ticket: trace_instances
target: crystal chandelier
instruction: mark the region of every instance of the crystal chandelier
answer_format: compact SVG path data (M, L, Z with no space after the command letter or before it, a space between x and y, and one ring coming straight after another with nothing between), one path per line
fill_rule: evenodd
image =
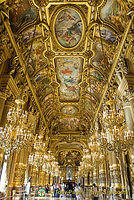
M55 160L55 158L49 150L47 153L46 149L47 150L45 142L42 141L42 137L37 135L36 134L36 138L33 146L34 150L33 151L29 156L29 163L30 165L34 165L36 168L37 169L42 166L42 170L47 173L50 174L50 173L53 174L53 175L58 173L59 171L58 161L57 163Z
M86 171L87 172L91 170L99 164L103 162L104 156L99 149L99 145L101 145L96 141L98 140L94 137L89 144L90 150L90 151L87 149L84 150L84 154L82 160L81 164L80 162L79 170L79 174L80 174L84 175Z
M33 146L33 151L29 156L29 163L30 165L34 165L37 169L41 166L43 165L47 158L47 155L45 153L45 144L42 140L42 137L37 135L37 133L35 139Z
M4 128L2 126L0 129L0 147L5 150L5 153L9 153L11 151L18 149L20 149L25 146L31 143L32 141L32 136L28 129L27 118L28 120L28 114L27 112L23 110L23 106L24 102L21 100L15 100L15 101L17 105L16 107L10 109L7 115L7 123Z
M37 169L41 166L42 166L45 161L45 159L44 155L40 152L36 151L38 152L34 152L34 153L29 155L29 163L30 165L34 165Z
M103 131L101 131L99 139L100 139L100 143L102 148L108 149L110 151L114 151L117 153L128 150L134 143L134 135L133 131L127 130L127 128L125 124L123 108L121 107L117 109L117 100L111 100L111 99L105 103L110 108L109 111L107 107L106 106L103 115L103 121L105 124L105 126L103 126Z

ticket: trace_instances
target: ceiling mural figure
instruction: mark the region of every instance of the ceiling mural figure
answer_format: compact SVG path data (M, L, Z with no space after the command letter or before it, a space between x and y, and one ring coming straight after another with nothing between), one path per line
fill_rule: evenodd
M68 8L60 11L57 16L55 23L55 34L58 41L63 47L69 48L73 47L77 45L81 39L83 31L83 25L82 20L78 12L73 9L69 8Z
M104 18L104 20L113 24L122 31L125 23L127 7L126 4L122 3L124 2L120 0L108 0L106 4L102 9L101 12L101 16L103 20Z
M67 115L73 115L77 113L78 111L78 109L76 107L72 106L65 106L62 108L62 112Z
M79 87L78 83L80 82L82 69L83 65L83 59L80 57L61 57L55 59L56 68L58 81L60 82L60 86L59 90L60 98L61 101L78 101L79 99Z
M116 40L116 36L112 31L107 28L103 27L99 27L99 25L96 29L95 36L99 38L101 37L102 39L108 43L109 43L113 44Z
M19 0L14 2L12 7L10 11L10 20L11 26L13 31L17 31L21 28L29 24L30 23L32 23L37 17L37 11L34 6L32 8L31 5L28 0Z
M58 157L58 161L60 165L69 165L67 164L72 163L76 165L77 166L79 166L81 161L81 156L80 152L72 150L73 151L66 150L64 151L62 151L60 152Z

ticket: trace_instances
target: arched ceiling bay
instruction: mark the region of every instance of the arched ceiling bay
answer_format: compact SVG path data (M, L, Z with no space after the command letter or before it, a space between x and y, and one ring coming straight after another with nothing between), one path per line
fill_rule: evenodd
M62 137L69 136L86 138L90 134L89 132L109 75L113 61L115 52L118 47L122 35L128 19L127 13L129 9L127 1L119 0L100 0L96 1L80 0L76 1L70 0L66 1L54 0L11 0L7 2L10 7L9 14L9 19L12 30L26 63L26 69L31 81L33 87L49 129L49 137L53 138L58 136ZM16 56L12 59L15 60Z

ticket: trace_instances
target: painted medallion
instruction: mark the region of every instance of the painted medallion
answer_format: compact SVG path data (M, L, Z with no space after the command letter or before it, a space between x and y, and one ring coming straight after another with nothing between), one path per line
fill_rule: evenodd
M82 20L78 12L73 9L69 8L68 8L60 11L57 16L55 23L55 34L58 41L63 47L67 48L71 48L77 45L81 39L83 31L83 25Z

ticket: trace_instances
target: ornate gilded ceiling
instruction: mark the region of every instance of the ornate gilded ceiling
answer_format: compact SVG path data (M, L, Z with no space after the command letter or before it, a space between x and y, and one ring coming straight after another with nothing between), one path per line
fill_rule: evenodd
M26 64L25 70L28 75L31 82L32 93L35 93L36 102L40 108L49 130L49 138L57 140L63 140L72 137L85 139L90 134L89 132L97 110L112 67L115 52L117 49L127 23L129 17L127 14L131 6L131 2L120 0L100 0L96 1L80 0L60 0L10 0L8 1L3 1L4 10L3 15L9 14L9 20L14 37ZM22 67L16 54L12 52L12 58L11 62L14 67L12 74L19 88L20 81L22 78L23 87L27 88L24 70L24 76L18 75Z

